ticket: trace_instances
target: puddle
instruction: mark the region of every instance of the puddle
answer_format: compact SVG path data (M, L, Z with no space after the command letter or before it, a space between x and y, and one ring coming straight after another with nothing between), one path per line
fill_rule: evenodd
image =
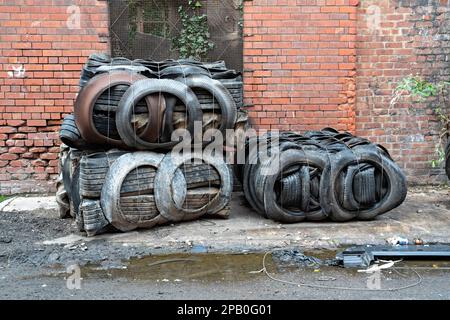
M174 281L202 281L206 282L219 281L240 281L253 279L262 275L262 273L253 273L262 269L262 264L263 254L237 254L233 255L219 254L171 254L169 255L150 256L137 259L132 259L121 268L116 268L104 270L100 265L88 265L82 268L82 273L84 278L125 278L131 280ZM273 263L271 259L267 259L269 267L274 268Z
M184 254L173 254L148 256L115 263L106 261L102 264L89 264L82 267L81 272L83 279L125 279L131 281L171 282L169 283L186 282L216 283L221 282L236 282L258 280L267 277L263 272L256 272L261 270L264 254L249 253L245 254L204 254L186 253ZM336 276L341 275L360 277L365 275L358 274L358 268L345 268L327 265L329 261L334 259L337 251L331 250L323 250L319 251L307 251L303 253L314 261L321 261L323 264L311 264L309 259L305 265L301 259L299 264L289 259L280 259L280 255L267 255L266 262L267 270L272 274L294 274L306 276L317 280L328 275ZM408 269L414 269L423 274L428 274L438 272L450 273L450 261L440 260L425 260L421 261L415 260L404 260L394 266L408 274ZM63 273L54 269L51 274L58 277ZM396 270L387 270L388 275ZM298 255L294 255L294 259L298 259ZM281 250L282 253L291 251Z
M260 277L265 277L264 273L256 271L262 270L263 253L233 254L202 254L190 253L188 254L174 254L153 256L149 256L141 258L132 259L121 265L115 267L96 265L88 265L82 268L82 273L85 278L125 278L131 280L171 281L200 281L204 282L221 281L241 281L253 279ZM321 267L314 265L302 265L304 266L293 265L291 261L285 262L281 261L275 257L268 255L266 259L266 263L267 269L274 273L282 273L290 271L300 268L304 270L308 269L312 272ZM321 260L333 259L336 255L336 251L328 250L320 250L322 251L305 252L306 255L310 255Z

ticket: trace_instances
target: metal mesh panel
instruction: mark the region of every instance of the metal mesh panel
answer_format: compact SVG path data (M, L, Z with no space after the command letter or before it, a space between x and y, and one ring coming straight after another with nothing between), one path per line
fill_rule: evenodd
M163 60L169 58L178 59L178 53L171 49L172 39L178 35L181 27L178 11L178 7L186 4L186 0L110 0L109 4L110 18L111 52L113 57L126 57L130 59L146 59ZM212 41L215 45L214 49L210 51L207 57L206 61L225 60L229 68L242 71L243 61L242 62L243 46L242 35L239 24L241 17L239 6L240 0L206 0L202 2L204 11L208 16L208 23Z

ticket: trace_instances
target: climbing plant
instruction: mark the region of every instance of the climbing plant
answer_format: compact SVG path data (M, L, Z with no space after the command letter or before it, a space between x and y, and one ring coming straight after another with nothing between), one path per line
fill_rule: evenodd
M437 83L433 83L428 81L419 75L411 75L402 79L399 82L394 92L391 104L393 104L405 93L409 94L414 98L418 99L419 101L424 102L431 97L436 97L435 101L433 102L432 109L440 124L439 133L439 141L435 147L435 154L437 158L431 161L431 166L434 168L438 167L445 159L444 142L444 138L448 136L450 125L450 117L448 112L449 104L448 97L450 90L450 81L442 81Z
M181 5L178 9L178 14L179 12L182 27L178 36L172 39L172 49L178 51L180 58L189 58L197 60L201 60L205 58L210 50L214 48L214 43L210 41L210 35L208 25L207 15L202 13L201 12L202 5L200 1L196 0L188 0L187 7Z
M238 5L237 11L238 9L240 13L240 19L238 23L240 30L241 34L243 33L244 23L244 5L243 0L241 0Z
M129 16L128 33L129 43L132 44L135 40L137 32L138 26L137 28L138 23L137 19L138 13L138 0L128 0L128 10Z

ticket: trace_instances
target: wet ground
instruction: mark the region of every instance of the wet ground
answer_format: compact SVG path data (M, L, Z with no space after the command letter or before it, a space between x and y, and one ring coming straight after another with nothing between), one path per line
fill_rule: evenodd
M261 270L263 254L232 255L194 254L151 256L123 262L114 266L107 266L99 264L85 265L79 269L74 265L67 269L58 265L44 269L1 267L0 272L0 298L5 299L181 299L345 299L450 299L450 263L439 261L416 262L412 261L397 263L395 267L384 271L380 275L360 273L355 269L346 269L339 267L317 266L301 266L282 262L267 255L266 260L266 270L274 280Z
M290 263L276 254L266 256L266 273L262 271L264 253L276 248L292 248L322 260L333 259L337 251L351 244L382 244L388 236L399 235L411 238L420 237L427 243L450 243L450 203L447 190L413 189L404 205L372 222L354 222L345 224L313 223L282 225L259 217L249 209L241 206L239 196L234 201L231 220L204 220L172 226L165 226L152 230L87 238L77 232L74 221L58 219L56 213L48 213L0 212L0 298L8 299L19 298L57 299L104 298L131 299L139 298L162 299L363 299L383 298L390 299L450 299L450 264L444 261L402 262L382 272L379 278L353 270L321 265ZM407 286L405 290L383 291L371 289L396 289Z

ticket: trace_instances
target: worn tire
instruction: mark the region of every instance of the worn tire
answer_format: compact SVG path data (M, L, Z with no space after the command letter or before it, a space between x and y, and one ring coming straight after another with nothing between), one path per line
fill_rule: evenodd
M119 140L112 139L99 133L94 124L93 119L94 108L98 98L107 90L116 86L123 85L130 85L140 80L146 79L146 77L139 74L126 71L111 71L113 72L100 74L91 79L79 93L75 102L74 110L76 123L81 135L86 142L93 144L105 145L110 145L118 147L126 147L126 144ZM148 98L147 103L148 108L152 108L152 101Z
M159 143L154 143L145 141L136 135L131 125L131 119L133 108L140 100L150 95L157 93L166 93L175 96L186 105L189 116L188 132L194 137L194 122L202 120L202 112L197 98L190 88L179 82L171 80L160 80L149 79L139 81L132 85L122 98L119 104L119 109L116 115L116 123L119 134L127 146L141 150L166 149L171 149L180 142L174 141Z
M270 175L265 178L262 187L264 191L264 203L265 211L269 218L286 223L293 223L303 221L307 219L312 220L322 220L327 217L327 213L321 208L313 212L306 212L301 210L293 211L282 207L278 204L274 190L275 183L279 178L281 173L286 168L293 165L309 166L313 166L322 170L328 165L327 161L320 153L310 151L306 153L303 151L294 149L290 149L283 152L280 156L280 163L279 168L276 174ZM325 179L322 179L320 189L323 193L327 191ZM271 165L269 160L264 166Z
M137 228L150 228L160 223L164 220L163 216L158 215L154 218L141 222L135 219L127 219L127 216L123 212L120 204L121 198L121 190L123 182L129 173L130 172L135 169L142 166L150 166L156 169L159 167L161 162L164 157L163 155L150 152L137 152L133 153L128 153L118 158L112 165L106 177L101 194L101 206L107 220L117 229L124 232L133 230Z
M356 154L351 156L347 153L336 155L333 170L329 172L330 180L330 189L335 190L338 182L338 177L344 169L352 165L357 165L363 163L367 163L384 172L389 185L385 196L372 207L354 211L346 210L340 203L335 191L329 193L327 201L331 207L330 218L334 221L342 222L358 218L362 220L370 220L393 209L402 203L406 197L407 191L406 179L403 174L396 165L392 161L376 152L368 150L366 151L361 151Z
M208 213L210 214L222 210L230 201L233 185L232 174L228 165L219 157L214 157L207 155L195 153L184 153L179 156L169 153L163 159L155 179L155 195L156 203L160 212L167 220L174 221L190 220L198 218ZM182 181L174 182L178 180L177 174L181 165L194 159L201 160L210 165L219 173L221 180L220 189L216 196L206 205L195 209L189 209L183 208L179 201L177 201L172 193L177 190L179 194L184 194L184 198L181 203L185 202L187 189L185 177L181 174Z

